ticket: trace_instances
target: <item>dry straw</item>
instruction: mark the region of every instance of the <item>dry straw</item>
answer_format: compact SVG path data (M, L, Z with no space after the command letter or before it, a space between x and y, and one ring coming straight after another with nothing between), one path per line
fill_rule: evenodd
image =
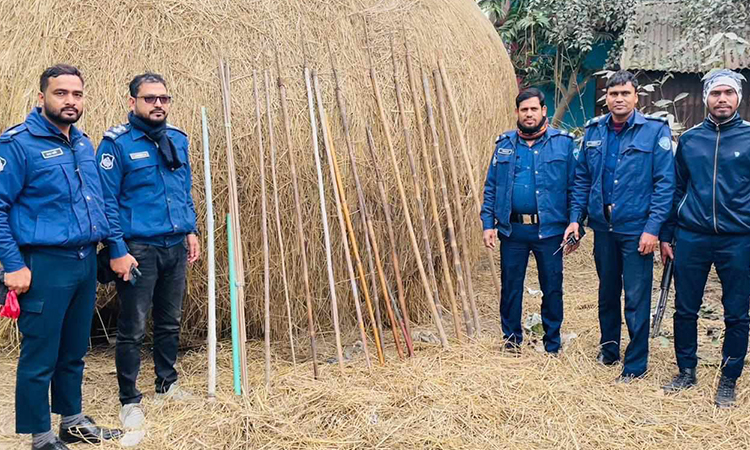
M262 337L264 325L263 264L260 185L252 85L252 70L272 69L271 78L285 78L291 143L281 138L277 144L277 184L282 234L286 259L292 323L296 337L309 333L300 245L295 245L297 226L288 151L296 152L301 214L305 231L313 320L320 331L331 331L330 290L326 282L325 254L303 74L302 40L306 43L308 63L319 73L323 101L330 114L333 146L346 146L340 120L326 42L330 40L338 66L354 152L359 161L364 201L373 206L379 197L366 149L365 125L377 123L378 115L368 76L367 47L383 94L383 108L391 129L400 129L394 91L390 38L400 47L405 40L426 57L413 59L415 70L435 68L434 54L442 50L465 131L476 179L481 180L495 136L512 125L512 100L516 93L515 77L499 37L474 3L468 0L320 0L303 2L296 0L215 1L199 0L61 2L54 0L7 0L0 3L0 97L0 127L21 122L35 101L39 74L49 65L63 61L80 66L86 78L87 105L81 126L97 145L106 128L126 121L127 82L136 74L149 70L164 74L175 99L169 121L185 130L191 138L194 190L199 224L206 223L200 145L200 106L206 106L210 123L215 215L223 218L229 208L227 159L220 83L216 68L221 57L231 65L233 143L243 244L245 312L248 338ZM430 320L432 315L404 221L405 211L396 197L394 171L386 159L380 159L393 210L408 318L419 324ZM186 341L204 339L207 327L207 263L204 258L190 269L182 332ZM289 329L278 238L270 240L270 317L273 339L284 339ZM333 259L341 326L348 330L357 323L339 231L333 230ZM217 332L227 338L230 329L226 251L226 228L217 226ZM468 261L477 262L480 238L477 212L468 196L462 196L472 247ZM428 123L418 123L410 105L424 106L423 94L404 89L403 98L411 136ZM348 158L340 168L349 206L359 204ZM107 310L118 308L115 294L102 290L99 301L104 323L114 323ZM409 171L403 133L396 133L393 144L401 172ZM445 240L446 210L439 204L440 228L430 221L428 232ZM352 221L360 242L365 241L360 208L352 208ZM418 209L413 185L406 183L407 207L413 215ZM402 52L396 56L398 78L404 86L408 80ZM382 215L373 214L373 226L380 237L386 235ZM273 116L281 117L279 98L274 91L271 107ZM428 198L423 163L419 174L422 198ZM381 237L381 261L390 261L387 242ZM5 342L15 333L4 320L1 340ZM385 149L385 139L378 126L374 137L379 148ZM388 262L384 268L388 283L394 285L394 270ZM333 204L333 185L326 179L325 192L329 204ZM459 184L465 189L470 182L461 166ZM274 48L278 48L281 69L273 68ZM299 359L309 356L309 347L297 348ZM278 225L271 219L269 234L278 235ZM365 43L364 22L369 26L369 46ZM439 283L440 298L447 298L443 281ZM435 270L443 270L442 260L434 259ZM282 133L282 122L275 122L275 133ZM382 296L372 296L382 308Z

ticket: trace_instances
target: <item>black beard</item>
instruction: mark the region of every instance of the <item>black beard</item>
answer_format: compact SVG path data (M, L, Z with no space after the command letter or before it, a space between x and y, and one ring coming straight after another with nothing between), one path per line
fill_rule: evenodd
M82 112L78 111L76 116L73 118L62 117L62 110L59 112L55 112L49 109L44 104L43 109L45 115L49 121L59 125L70 125L75 123L79 120Z
M517 126L520 131L525 134L533 134L540 130L545 124L546 122L546 118L543 118L537 125L532 127L528 127L524 126L521 122L517 122Z
M154 120L150 119L150 116L143 116L140 114L136 113L137 116L150 126L155 127L159 126L167 120L167 114L166 112L162 110L164 117L162 120Z

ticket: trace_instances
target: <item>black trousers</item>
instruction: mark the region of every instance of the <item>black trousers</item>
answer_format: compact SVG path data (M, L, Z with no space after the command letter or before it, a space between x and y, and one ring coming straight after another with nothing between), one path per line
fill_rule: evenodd
M142 395L135 385L141 364L140 353L146 330L146 322L149 309L152 310L154 332L153 356L155 365L155 379L156 392L166 392L177 379L178 375L174 366L177 358L180 324L186 281L187 249L186 244L182 243L168 248L136 243L128 243L130 254L138 261L141 274L135 285L118 279L116 285L120 303L116 349L116 363L120 402L124 405L134 403L140 403Z

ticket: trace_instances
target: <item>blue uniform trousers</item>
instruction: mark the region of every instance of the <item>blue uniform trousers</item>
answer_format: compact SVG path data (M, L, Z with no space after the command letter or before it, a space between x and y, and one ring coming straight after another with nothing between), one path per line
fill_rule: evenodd
M509 342L521 344L523 332L521 322L525 276L530 252L533 252L537 264L540 287L543 293L541 311L543 327L545 334L543 339L546 352L557 353L560 348L560 330L563 318L563 299L562 295L563 271L562 252L554 255L562 240L562 235L539 239L539 226L513 223L510 237L501 236L501 279L502 283L500 307L501 323L504 338Z
M30 290L19 298L21 313L18 323L22 338L17 374L15 406L17 433L42 433L51 429L49 393L51 384L51 411L64 416L74 415L82 412L82 396L81 389L85 355L88 348L91 324L96 296L96 253L91 251L81 259L32 249L23 253L25 263L32 273Z
M713 263L722 284L722 301L724 309L725 333L722 351L722 373L728 377L735 378L741 376L748 345L748 335L750 320L748 314L750 291L750 235L716 235L696 233L679 227L676 234L675 257L675 311L674 316L675 350L678 368L695 368L697 364L697 320L708 275Z
M638 251L640 236L594 230L594 254L596 268L599 280L598 309L601 334L600 343L601 351L606 359L615 361L620 359L620 346L622 319L621 295L624 287L624 314L630 340L625 352L622 375L640 376L647 370L651 295L653 271L653 254L641 255Z

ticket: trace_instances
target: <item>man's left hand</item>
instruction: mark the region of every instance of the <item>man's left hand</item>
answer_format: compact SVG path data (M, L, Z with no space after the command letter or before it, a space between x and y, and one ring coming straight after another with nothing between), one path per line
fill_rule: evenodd
M645 255L653 253L657 247L658 243L658 237L649 233L643 232L640 238L638 250L641 255Z
M188 234L186 237L188 248L188 262L192 264L200 258L200 244L198 238L195 234Z

